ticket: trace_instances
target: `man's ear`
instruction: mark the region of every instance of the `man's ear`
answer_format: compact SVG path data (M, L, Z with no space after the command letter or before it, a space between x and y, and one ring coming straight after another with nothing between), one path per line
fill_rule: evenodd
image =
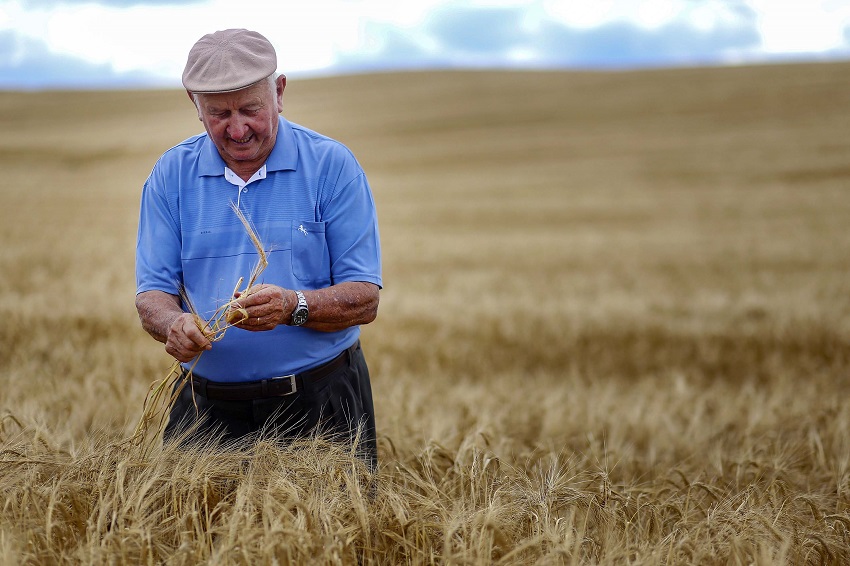
M187 90L186 92L190 100L191 100L197 111L199 121L203 121L201 114L200 109L198 106L197 102L193 93Z
M283 108L283 95L286 85L286 76L282 74L277 77L276 82L276 97L277 109L278 113L281 113Z

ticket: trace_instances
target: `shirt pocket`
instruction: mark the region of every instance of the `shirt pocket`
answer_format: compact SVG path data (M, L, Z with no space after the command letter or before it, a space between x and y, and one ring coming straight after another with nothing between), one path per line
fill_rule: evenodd
M325 222L320 222L292 220L291 225L291 232L292 244L291 248L292 268L293 275L298 281L316 286L328 285L331 281L329 252L325 235Z

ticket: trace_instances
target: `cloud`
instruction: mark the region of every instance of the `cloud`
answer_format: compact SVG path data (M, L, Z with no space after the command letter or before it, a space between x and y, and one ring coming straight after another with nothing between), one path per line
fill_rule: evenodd
M643 27L627 20L614 20L589 28L572 27L533 10L521 8L457 8L436 10L419 29L402 30L385 24L364 27L365 43L372 47L357 54L340 53L336 66L342 68L361 67L384 68L444 66L451 67L503 67L508 65L545 68L554 67L596 67L621 68L649 66L721 63L757 51L761 41L756 13L744 6L734 6L720 20L716 17L699 22L680 16L655 27Z
M353 51L344 51L337 54L332 65L332 71L343 72L371 71L434 68L447 65L450 61L446 59L445 54L431 53L421 41L410 33L391 25L373 23L365 26L366 44Z
M5 88L34 89L57 87L70 88L132 87L156 84L155 78L144 72L116 73L109 64L94 64L75 57L55 54L49 51L44 43L20 36L11 30L0 31L0 84Z
M760 43L760 37L755 26L701 30L695 29L683 22L675 21L653 30L646 30L624 22L615 22L587 30L576 30L557 25L545 25L535 45L541 60L549 64L585 67L623 67L722 63L732 54L756 49Z
M26 8L47 8L58 5L98 4L103 6L115 8L123 8L140 5L159 6L186 5L201 3L207 0L22 0L21 5Z
M760 45L757 14L743 6L735 6L725 16L725 21L707 21L701 26L683 16L674 18L659 26L648 28L626 20L615 20L590 28L575 28L548 18L536 17L520 9L474 10L435 13L434 19L428 27L434 34L436 40L449 51L466 58L477 53L493 59L504 59L514 52L523 52L530 62L546 65L631 67L648 64L652 65L721 62L725 54L755 49Z
M593 3L551 2L547 0L411 0L390 5L376 0L316 0L306 3L285 3L278 26L266 16L284 5L271 0L254 0L254 10L230 11L230 0L8 0L0 0L0 88L147 86L178 86L185 54L199 36L222 27L248 27L263 32L277 45L281 72L310 74L439 68L629 68L755 62L788 58L824 60L850 56L850 6L840 13L822 8L783 10L769 0L717 0L709 2L678 0L638 3L627 0Z
M432 14L426 27L447 51L455 51L485 53L501 52L528 41L529 33L521 28L525 10L521 8L453 8L455 9L444 8Z

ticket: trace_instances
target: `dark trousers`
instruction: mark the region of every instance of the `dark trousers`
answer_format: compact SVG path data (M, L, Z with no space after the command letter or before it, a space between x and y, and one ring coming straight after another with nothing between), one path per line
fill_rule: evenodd
M221 444L256 440L261 436L285 442L306 437L313 433L327 434L333 440L352 445L359 430L356 453L374 472L377 464L377 450L374 412L368 367L358 341L349 351L348 363L319 379L304 382L296 393L285 396L260 398L236 401L207 398L194 391L191 382L184 386L172 409L164 434L164 441L179 439L182 447L219 440Z

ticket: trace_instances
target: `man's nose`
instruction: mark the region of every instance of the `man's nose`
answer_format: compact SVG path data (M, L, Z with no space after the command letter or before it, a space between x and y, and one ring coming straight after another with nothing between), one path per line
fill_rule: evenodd
M227 127L227 132L229 136L233 139L238 140L243 139L247 134L249 129L246 123L238 117L233 117Z

